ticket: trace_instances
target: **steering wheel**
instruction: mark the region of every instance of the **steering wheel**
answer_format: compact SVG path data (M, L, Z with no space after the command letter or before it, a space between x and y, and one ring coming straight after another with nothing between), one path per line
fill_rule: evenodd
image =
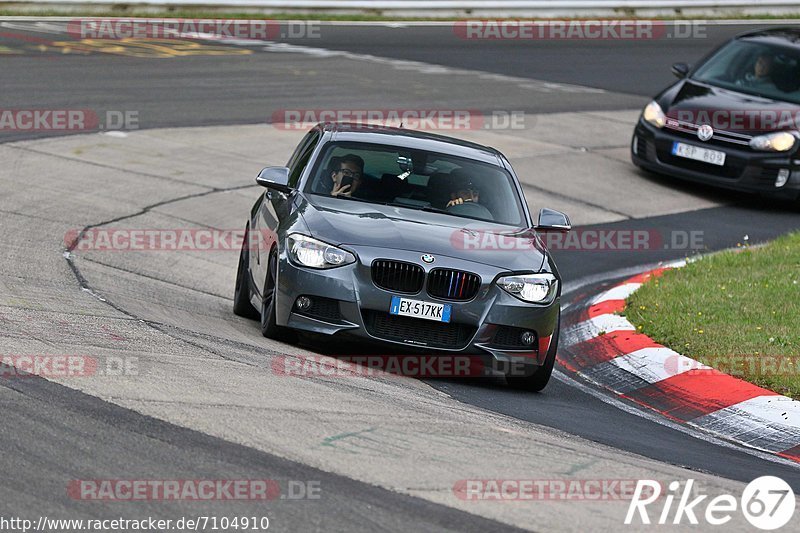
M453 214L486 219L491 220L495 220L492 214L486 207L474 202L464 202L464 203L453 205L446 208L446 211Z

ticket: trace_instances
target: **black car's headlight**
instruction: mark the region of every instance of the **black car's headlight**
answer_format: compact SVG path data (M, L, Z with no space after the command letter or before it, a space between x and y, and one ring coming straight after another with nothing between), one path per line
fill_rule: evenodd
M553 301L558 291L558 281L554 275L549 273L540 273L538 274L531 274L504 276L498 279L497 284L507 292L520 299L527 302L541 304L548 304Z
M797 139L796 134L786 131L757 136L751 139L749 144L754 150L782 152L790 150L794 146Z
M337 247L307 236L299 234L291 234L287 236L287 249L290 259L294 262L305 267L325 269L326 268L332 268L354 263L355 259L354 255Z
M644 109L642 113L642 119L654 126L660 129L666 124L666 116L658 103L652 100Z

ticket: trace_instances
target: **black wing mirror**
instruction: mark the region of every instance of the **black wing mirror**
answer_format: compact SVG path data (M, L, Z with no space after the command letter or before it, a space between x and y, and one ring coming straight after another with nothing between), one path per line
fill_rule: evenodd
M267 167L262 169L256 178L256 183L264 187L276 190L283 193L292 193L292 188L288 185L289 177L289 171L288 167Z
M687 77L690 69L689 64L680 62L672 64L671 70L672 74L681 79Z
M546 208L540 210L537 224L534 229L538 231L553 231L566 232L571 230L571 223L568 216L561 212Z

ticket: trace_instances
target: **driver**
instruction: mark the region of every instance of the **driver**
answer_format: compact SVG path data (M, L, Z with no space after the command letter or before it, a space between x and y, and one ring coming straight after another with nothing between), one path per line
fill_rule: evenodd
M492 213L484 206L479 203L480 193L473 181L463 170L456 170L451 173L451 188L450 199L445 208L447 212L457 215L490 220L494 219Z
M467 202L471 202L478 203L479 199L479 192L468 176L462 173L457 173L455 172L451 175L453 179L453 187L450 195L450 199L446 205L447 208Z
M762 85L772 82L771 74L772 74L774 59L772 55L767 53L763 53L758 56L752 71L745 74L743 81L745 85Z

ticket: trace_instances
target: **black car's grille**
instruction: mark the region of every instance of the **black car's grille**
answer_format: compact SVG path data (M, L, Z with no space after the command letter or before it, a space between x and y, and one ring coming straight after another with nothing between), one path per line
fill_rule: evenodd
M387 290L406 293L418 293L423 287L425 274L422 267L411 263L389 260L377 260L372 263L371 271L373 283L377 286Z
M664 163L682 168L715 176L725 178L735 179L740 177L746 166L746 161L729 153L726 155L725 164L721 166L676 156L672 155L672 141L668 140L661 140L656 143L656 147L658 159Z
M432 296L443 299L463 301L472 299L477 293L480 287L481 283L480 277L475 274L458 270L444 269L433 269L428 276L427 292Z
M463 324L438 322L402 316L393 315L383 312L371 310L363 310L365 325L368 332L375 337L430 347L456 349L464 348L476 331L475 327Z
M338 300L315 296L310 296L312 303L309 308L301 310L295 307L295 312L298 314L322 320L331 321L337 321L341 319L341 314Z
M722 146L729 146L734 145L741 149L745 149L749 148L749 142L753 137L746 134L716 129L715 127L713 135L708 141L699 141L708 144ZM677 120L669 117L665 127L677 135L691 140L698 141L697 130L701 127L699 125Z
M509 326L499 326L491 342L492 346L500 348L527 349L536 351L538 344L535 340L532 344L524 344L522 341L522 337L523 333L531 330Z

